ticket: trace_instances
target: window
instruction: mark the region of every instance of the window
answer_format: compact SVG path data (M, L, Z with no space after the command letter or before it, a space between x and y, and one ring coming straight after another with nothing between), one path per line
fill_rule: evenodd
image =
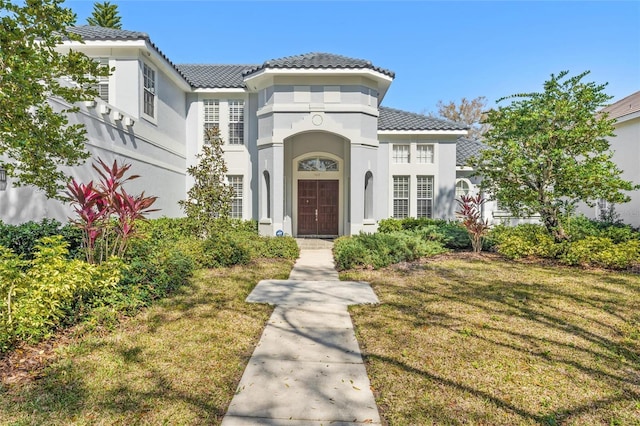
M417 162L424 164L434 164L434 146L427 144L419 144L416 146L417 150Z
M244 100L229 100L228 104L229 108L229 144L234 145L244 145Z
M143 78L144 82L143 103L143 112L150 117L155 117L155 107L156 85L156 74L154 70L146 64L143 64Z
M404 218L408 217L409 211L409 176L393 176L393 218Z
M470 182L466 179L458 179L456 183L455 197L459 199L464 195L470 194L469 193L471 188L470 186Z
M230 186L234 192L231 203L231 217L241 219L243 216L243 176L239 175L228 175L228 181Z
M338 162L332 159L316 157L317 158L309 158L302 160L298 161L298 171L338 171L339 167Z
M409 163L409 145L393 145L393 162L396 163Z
M109 101L109 76L101 76L97 78L97 82L94 88L98 93L98 97L104 101L108 103ZM105 68L109 69L109 58L97 58L96 61L100 64L100 68Z
M219 121L220 116L219 111L219 100L215 99L206 99L203 101L204 107L204 121L205 143L209 142L207 138L207 132L213 129L219 129L220 122Z
M433 214L433 176L417 176L417 195L416 199L417 203L417 218L431 218Z

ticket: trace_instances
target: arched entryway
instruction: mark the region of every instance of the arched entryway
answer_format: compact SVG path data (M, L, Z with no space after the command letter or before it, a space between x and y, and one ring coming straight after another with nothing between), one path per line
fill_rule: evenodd
M338 135L326 132L305 132L285 139L285 185L288 195L288 200L285 204L285 211L291 219L291 231L294 236L303 237L332 237L343 235L348 214L348 173L349 141Z

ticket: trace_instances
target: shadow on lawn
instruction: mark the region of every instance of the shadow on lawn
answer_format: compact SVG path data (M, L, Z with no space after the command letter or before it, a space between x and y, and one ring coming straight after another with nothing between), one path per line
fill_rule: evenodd
M219 424L235 391L243 369L253 350L249 345L259 334L271 308L261 305L247 305L243 301L265 272L259 266L255 270L205 271L198 281L180 289L141 316L124 325L117 335L89 336L71 347L37 379L27 384L0 389L0 424L98 424ZM261 325L243 328L234 334L234 326L239 322ZM235 345L234 336L246 343Z
M521 417L523 421L544 424L552 424L587 413L591 414L620 403L637 407L640 400L640 347L636 333L640 332L640 280L633 276L628 280L617 274L583 271L571 268L542 268L537 266L500 262L501 273L494 273L495 263L475 260L444 265L436 263L428 264L423 271L399 271L393 279L385 275L375 275L372 283L382 303L370 317L362 310L361 327L388 331L393 336L398 347L406 346L409 351L421 349L411 346L417 335L427 330L449 336L460 336L462 344L453 343L450 350L455 358L471 347L475 350L490 349L496 357L513 356L535 363L540 368L556 371L559 378L582 388L580 392L591 392L588 386L598 382L605 390L598 389L586 404L579 394L574 400L553 401L553 407L544 410L534 405L513 403L503 398L500 384L488 391L481 390L481 383L457 380L454 375L419 368L420 364L412 365L400 355L395 355L398 349L385 347L384 352L365 352L368 362L378 362L438 384L467 394ZM575 279L577 270L587 283L580 283L574 288L559 283ZM452 368L467 368L463 358L458 358ZM469 417L482 422L482 412L469 413ZM436 414L441 421L447 414L445 409ZM564 377L565 371L576 371L576 375ZM589 382L582 384L574 382L585 377ZM450 418L450 423L459 423L461 418ZM552 381L546 385L552 387L559 384ZM420 361L428 355L416 355Z

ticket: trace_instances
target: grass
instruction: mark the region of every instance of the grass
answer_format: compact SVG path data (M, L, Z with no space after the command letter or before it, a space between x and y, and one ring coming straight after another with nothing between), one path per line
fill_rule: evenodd
M390 425L464 424L495 425L640 425L640 279L638 275L510 262L476 256L454 255L439 258L417 266L397 266L378 271L352 271L342 274L343 279L370 281L382 303L375 306L352 307L351 311L374 391L383 416Z
M83 425L87 424L146 425L174 424L178 425L219 424L233 396L238 382L272 309L265 305L247 304L243 301L261 278L287 278L293 262L264 261L234 268L200 271L190 286L139 315L123 322L113 331L101 334L92 332L59 349L55 361L47 367L40 378L14 385L3 385L0 389L0 424L25 425Z

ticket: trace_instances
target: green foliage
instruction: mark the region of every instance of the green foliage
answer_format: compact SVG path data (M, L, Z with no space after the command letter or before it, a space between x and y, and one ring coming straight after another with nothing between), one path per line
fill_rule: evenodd
M544 92L538 93L518 94L498 100L514 99L510 105L490 110L485 121L490 126L483 139L487 147L476 161L476 173L482 177L482 188L496 198L513 213L517 215L540 214L544 224L557 242L568 238L559 219L571 211L579 201L591 203L598 198L617 203L628 201L629 197L622 192L637 188L631 183L620 178L621 171L611 159L612 155L607 137L613 136L613 121L605 114L599 114L598 110L611 98L603 92L605 85L581 82L588 72L570 78L565 70L544 83Z
M0 309L0 351L6 351L16 340L35 341L46 336L59 326L79 315L96 299L109 292L116 285L121 275L122 263L117 259L111 259L100 266L92 265L77 259L69 260L67 244L61 236L43 237L35 247L33 260L24 260L6 248L0 247L0 295L2 302Z
M439 242L447 248L458 250L467 249L471 248L471 242L465 228L458 221L447 221L438 219L418 218L420 219L412 218L398 219L390 218L379 221L378 233L390 233L400 231L408 231L418 233L423 239Z
M69 258L77 258L83 255L82 250L82 235L80 230L73 226L67 224L63 226L60 222L52 219L44 219L40 222L31 221L18 225L8 225L0 221L0 245L8 248L25 259L33 259L33 254L37 241L42 238L61 234L69 245Z
M503 225L497 226L491 230L490 238L496 244L496 248L499 253L509 258L514 259L531 256L548 257L553 258L562 247L560 244L555 244L553 237L548 232L544 226L531 224L524 224L516 227L512 227Z
M224 153L222 149L222 141L217 128L206 130L205 137L206 141L201 153L197 154L197 164L188 168L187 172L194 180L194 185L189 189L186 200L178 201L181 207L197 228L199 234L205 237L209 236L209 229L216 218L225 218L229 216L231 207L231 201L234 193L233 188L225 183L227 167L224 161Z
M426 240L416 233L402 232L392 232L388 233L361 234L354 236L339 237L334 243L333 251L336 265L339 270L349 269L357 267L368 267L379 268L403 261L412 261L422 257L436 255L447 251L439 242Z
M100 3L96 2L91 16L87 18L87 24L94 26L98 26L108 28L121 29L121 17L120 17L117 4L112 4L108 1Z
M589 236L581 240L572 243L566 253L562 256L562 260L566 263L572 265L585 265L598 266L613 269L625 269L640 263L640 240L629 240L616 244L611 239L602 237Z
M640 239L640 233L632 228L631 226L620 223L616 223L606 222L589 219L581 215L582 216L572 217L566 221L565 226L569 235L571 240L575 241L583 239L589 236L594 236L608 238L617 243Z
M169 245L164 245L159 249L149 253L147 257L133 259L130 263L114 292L105 298L104 306L112 306L115 310L131 314L143 307L150 305L153 301L166 296L180 287L187 284L193 273L195 265L193 259L179 247L173 247Z
M50 0L19 2L0 0L0 75L2 80L0 94L0 157L6 158L0 164L15 180L18 185L34 185L44 191L48 197L56 197L67 178L58 166L73 166L83 163L89 154L85 149L85 127L81 124L69 125L68 115L78 110L75 106L58 109L48 101L52 98L58 98L73 106L78 101L94 99L98 94L93 86L98 76L107 76L110 71L76 50L59 51L55 49L64 39L79 40L79 36L69 32L68 27L75 25L75 15L71 9L62 7L63 0ZM70 79L78 85L65 83Z
M205 258L205 262L204 266L208 268L224 267L229 266L249 263L251 259L250 249L247 238L238 238L237 235L223 234L212 235L206 239L204 244Z

